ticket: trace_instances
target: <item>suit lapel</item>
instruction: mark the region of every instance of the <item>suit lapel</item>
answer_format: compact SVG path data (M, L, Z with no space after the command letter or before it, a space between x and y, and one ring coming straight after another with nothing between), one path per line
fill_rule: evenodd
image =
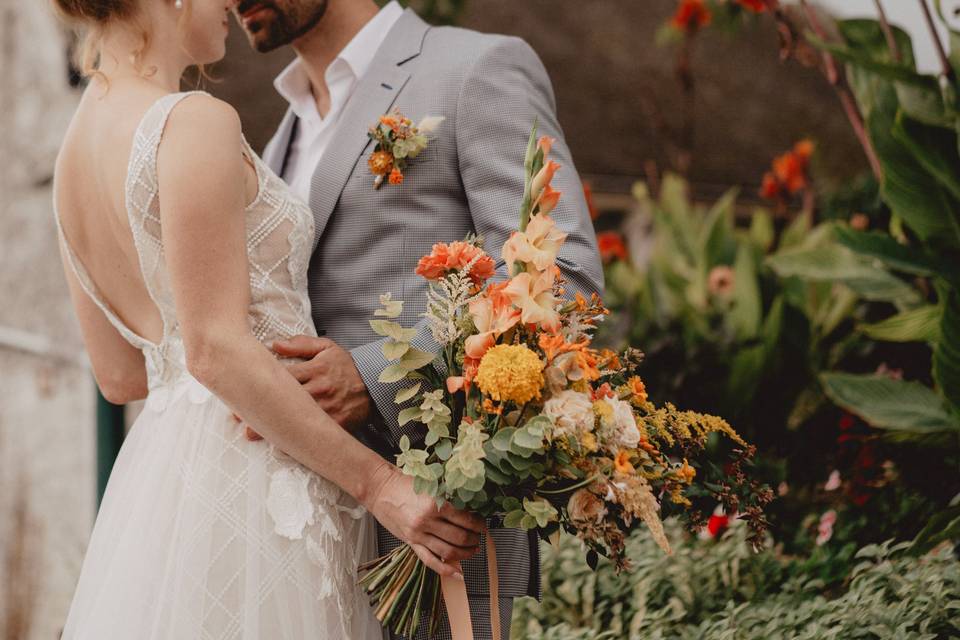
M410 71L402 65L420 54L424 37L429 26L408 9L391 30L342 112L334 134L312 177L310 204L314 214L316 231L314 249L318 243L347 183L357 166L359 160L371 142L367 135L369 128L377 122L380 116L388 113L410 77ZM374 188L371 174L370 189Z
M290 151L291 144L298 120L292 109L288 108L274 138L265 150L263 160L278 177L283 177Z

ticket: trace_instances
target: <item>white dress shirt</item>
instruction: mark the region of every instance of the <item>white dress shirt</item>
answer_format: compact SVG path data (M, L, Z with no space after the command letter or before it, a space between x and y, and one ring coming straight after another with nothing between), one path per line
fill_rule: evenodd
M355 36L338 55L325 71L325 80L330 96L330 109L324 118L319 114L309 78L298 56L275 80L274 85L279 94L288 101L299 121L291 144L283 177L297 195L309 203L312 177L332 137L341 111L352 95L359 81L367 71L377 51L403 12L397 1L393 0L379 11Z

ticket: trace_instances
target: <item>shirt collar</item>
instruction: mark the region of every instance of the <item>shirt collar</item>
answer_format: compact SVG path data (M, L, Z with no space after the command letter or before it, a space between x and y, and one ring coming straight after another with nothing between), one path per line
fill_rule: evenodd
M403 14L403 9L396 0L392 0L381 9L354 37L338 55L328 68L326 74L328 80L333 69L345 63L357 80L367 72L378 50L397 21ZM309 78L303 68L301 60L297 56L274 80L275 89L290 105L296 115L301 118L305 118L316 109Z

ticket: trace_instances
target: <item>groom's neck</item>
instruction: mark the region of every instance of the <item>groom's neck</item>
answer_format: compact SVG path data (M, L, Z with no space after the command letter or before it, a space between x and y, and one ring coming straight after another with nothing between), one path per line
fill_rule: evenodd
M323 17L314 28L293 43L293 47L303 64L312 85L313 90L321 115L325 115L329 108L329 93L325 80L325 71L336 57L365 25L378 13L379 8L373 0L331 0Z

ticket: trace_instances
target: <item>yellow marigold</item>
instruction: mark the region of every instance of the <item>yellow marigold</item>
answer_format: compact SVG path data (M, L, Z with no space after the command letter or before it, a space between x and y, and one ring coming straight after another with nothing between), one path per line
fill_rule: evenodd
M648 399L648 395L643 380L638 376L634 376L628 380L628 384L632 393L634 401L638 404L644 404Z
M392 154L386 151L378 151L370 155L368 162L369 168L373 174L386 176L394 169L394 158Z
M477 374L477 383L483 393L500 402L512 401L520 405L539 398L544 384L543 370L544 364L537 354L524 345L497 345L488 350L482 359Z

